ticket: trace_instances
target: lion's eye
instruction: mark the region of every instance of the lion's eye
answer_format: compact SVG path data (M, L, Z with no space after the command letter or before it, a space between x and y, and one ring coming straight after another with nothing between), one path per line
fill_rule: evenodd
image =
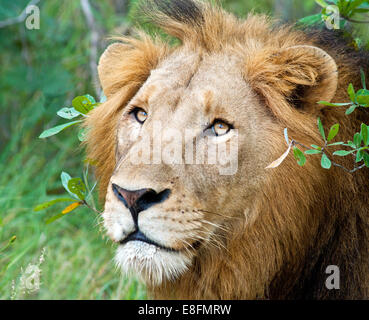
M230 131L232 127L232 126L221 120L217 120L212 124L211 128L213 132L216 136L220 136L224 135Z
M138 122L141 124L143 124L147 118L148 116L147 112L141 108L136 107L129 113L132 113L137 121Z

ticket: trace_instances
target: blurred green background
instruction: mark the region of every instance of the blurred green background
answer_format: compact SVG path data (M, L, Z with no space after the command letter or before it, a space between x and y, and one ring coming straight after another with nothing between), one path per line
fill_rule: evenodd
M146 295L144 286L133 277L125 278L115 268L113 261L114 247L100 230L98 217L88 209L76 210L54 223L46 225L45 220L63 209L63 205L57 205L45 211L33 212L33 207L39 203L65 193L60 182L60 175L63 170L74 176L81 176L83 153L76 138L77 128L72 128L56 136L43 140L37 138L44 129L63 122L55 113L62 107L70 106L73 97L88 93L98 98L100 94L96 85L96 60L108 43L105 39L108 35L129 34L136 22L131 13L135 11L136 1L112 0L99 1L69 0L41 0L38 4L40 11L40 30L28 30L23 22L0 27L0 212L0 251L14 234L18 237L16 241L0 252L0 299L144 299ZM292 21L320 11L313 0L278 0L230 0L222 2L224 7L242 17L251 10L268 13L287 21ZM40 277L41 283L40 288L34 292L22 292L21 279L29 264L38 264L43 248L45 248ZM18 16L30 0L0 0L0 22ZM89 25L86 14L82 7L84 1L92 11L93 29ZM98 37L97 46L90 41L93 34Z

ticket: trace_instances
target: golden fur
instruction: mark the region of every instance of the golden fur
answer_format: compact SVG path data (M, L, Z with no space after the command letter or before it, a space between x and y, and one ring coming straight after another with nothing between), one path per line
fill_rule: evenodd
M358 110L351 116L345 116L344 109L327 107L316 104L318 100L348 101L346 89L351 81L356 89L360 87L359 70L360 65L368 70L367 56L347 48L327 31L298 30L288 26L275 27L266 16L250 15L242 21L216 7L196 1L171 1L149 1L147 15L167 32L181 40L181 45L174 47L141 33L138 38L121 38L122 42L111 45L101 57L98 71L107 101L92 112L86 123L88 129L88 157L96 160L101 198L106 198L104 217L108 232L114 241L120 241L121 231L116 229L117 216L123 214L118 223L130 225L129 216L113 197L110 186L112 181L130 188L150 187L156 190L172 189L172 196L156 209L142 214L142 227L151 232L156 241L179 250L184 250L185 268L171 278L153 281L153 275L143 271L150 293L157 298L198 299L313 298L369 298L368 170L364 169L350 175L339 168L321 169L319 157L309 157L304 168L299 167L291 154L277 169L265 170L266 166L286 150L282 129L288 127L290 137L306 145L322 143L315 121L320 116L326 128L338 121L341 125L339 140L350 140L362 121L368 123L368 113ZM124 143L133 127L125 111L127 105L149 106L163 123L173 123L176 110L182 115L174 126L184 129L194 124L185 117L200 112L194 101L203 94L206 111L235 121L240 133L239 168L234 177L219 176L213 167L194 166L186 168L168 165L138 165L123 163L122 156L133 146ZM340 267L341 290L329 290L325 287L326 267L332 264ZM352 167L352 160L347 157L338 160L343 166ZM200 238L200 246L194 246Z

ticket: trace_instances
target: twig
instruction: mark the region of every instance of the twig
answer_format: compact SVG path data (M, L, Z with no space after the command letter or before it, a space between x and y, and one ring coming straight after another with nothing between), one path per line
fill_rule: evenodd
M91 206L84 200L81 202L88 207L88 208L92 210L96 213L100 215L101 213L101 212Z
M99 33L96 22L94 18L89 0L80 0L80 2L88 27L91 31L91 36L90 41L91 45L90 52L90 59L89 63L90 69L91 74L95 88L96 93L98 94L99 98L102 96L102 90L100 86L97 71L97 64L98 46L100 38Z
M339 167L340 168L349 173L353 173L356 171L361 169L365 167L365 164L355 167L352 169L351 170L331 160L330 160L333 166ZM316 150L311 148L310 148L299 142L293 139L291 139L291 142L292 146L295 145L299 145L308 150ZM328 156L324 151L324 150L327 146L327 142L326 141L324 147L322 147L320 151L328 157Z
M296 141L297 140L291 139L291 141L292 145L296 145L296 144L301 146L305 148L306 149L310 150L311 148L308 147L301 143Z
M27 15L27 7L32 5L36 5L40 0L31 0L21 13L21 14L16 17L11 18L1 21L0 22L0 28L2 28L15 24L23 22L26 19Z

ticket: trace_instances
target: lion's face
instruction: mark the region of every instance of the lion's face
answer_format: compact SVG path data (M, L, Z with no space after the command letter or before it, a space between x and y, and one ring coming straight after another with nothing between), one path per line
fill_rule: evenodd
M243 22L217 8L198 2L179 0L162 2L154 1L160 7L145 12L170 35L180 40L180 45L170 46L166 42L142 33L137 37L124 37L108 47L100 58L98 70L101 85L108 100L86 116L88 157L96 162L96 175L99 180L101 198L105 195L104 224L110 238L119 244L115 262L125 271L134 270L143 276L150 290L168 298L175 291L175 297L225 297L252 298L264 296L266 286L284 271L297 270L300 258L306 255L324 217L321 204L328 201L323 187L330 183L328 171L321 168L319 158L307 162L303 169L297 167L293 154L286 157L281 167L269 170L265 168L288 149L282 131L288 127L289 138L305 145L322 143L316 124L316 118L324 115L323 107L315 102L320 100L331 101L336 95L338 83L338 68L334 59L301 31L283 27L273 29L267 17L251 15ZM329 125L337 120L333 117L325 121Z
M164 279L173 278L184 272L198 253L208 247L223 246L222 234L234 224L251 220L248 211L253 202L253 194L262 187L264 169L271 157L270 151L265 147L265 143L278 127L242 76L241 60L236 55L224 54L203 55L183 49L172 54L153 70L147 80L123 110L118 123L116 153L116 166L107 189L105 208L103 216L106 229L112 240L120 243L115 261L125 270L135 269L151 282L159 283Z

